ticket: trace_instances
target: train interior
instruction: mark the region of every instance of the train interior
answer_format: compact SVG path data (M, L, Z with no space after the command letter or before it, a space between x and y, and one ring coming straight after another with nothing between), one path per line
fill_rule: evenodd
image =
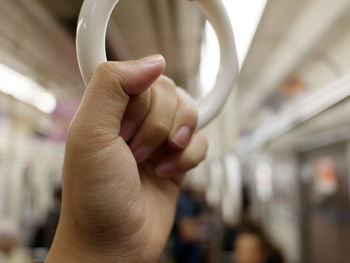
M201 131L209 139L209 150L206 160L187 175L180 199L183 205L195 202L198 208L195 216L184 222L189 232L199 232L196 243L200 244L200 256L195 260L179 261L174 254L174 242L171 238L159 262L248 262L235 260L234 242L239 228L246 220L259 226L287 263L347 263L350 258L350 54L350 2L346 0L222 0L230 17L235 35L240 69L239 79L219 116ZM76 59L75 38L77 22L83 0L1 0L0 6L0 242L7 232L17 233L16 254L26 253L30 259L11 260L7 252L0 251L0 262L30 262L31 258L45 258L50 245L37 245L39 229L57 207L67 129L81 101L85 88ZM195 1L179 0L125 0L119 2L110 20L105 42L108 60L125 61L157 53L164 55L167 65L164 73L195 98L200 99L208 93L213 85L219 68L220 53L215 33Z

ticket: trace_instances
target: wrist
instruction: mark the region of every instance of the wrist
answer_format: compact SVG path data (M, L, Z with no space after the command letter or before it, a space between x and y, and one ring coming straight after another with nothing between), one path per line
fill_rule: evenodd
M65 227L60 224L57 230L52 246L46 259L44 263L97 263L104 262L108 263L125 262L133 262L132 260L121 256L121 253L119 253L117 247L113 250L103 251L96 246L89 245L87 241L70 231Z
M102 263L100 262L109 263L117 263L121 262L126 263L151 263L158 262L150 255L144 255L143 251L144 247L140 243L140 247L120 245L113 242L107 242L103 247L100 242L98 245L88 238L76 233L70 226L61 222L61 219L52 245L52 246L44 263ZM130 236L130 240L134 239ZM146 251L150 252L147 248Z

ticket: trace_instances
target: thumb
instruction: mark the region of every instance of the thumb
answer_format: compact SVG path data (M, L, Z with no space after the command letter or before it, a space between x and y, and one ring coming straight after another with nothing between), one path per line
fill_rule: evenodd
M79 111L84 112L92 125L105 126L112 128L119 133L120 129L120 123L122 119L129 100L129 96L141 93L147 89L158 78L165 68L165 59L160 55L153 55L139 60L122 62L107 62L100 65L95 72L89 84L83 99L82 105Z

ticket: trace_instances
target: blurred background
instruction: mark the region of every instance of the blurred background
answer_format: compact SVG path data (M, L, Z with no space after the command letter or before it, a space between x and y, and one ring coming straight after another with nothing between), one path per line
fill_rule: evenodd
M259 263L272 262L303 263L347 263L350 257L350 83L350 0L220 0L225 4L234 28L240 65L240 80L219 117L203 130L211 142L207 160L188 175L179 201L175 224L160 263L211 262ZM80 102L84 89L77 64L75 50L75 31L82 0L0 0L0 263L28 263L33 258L44 258L51 244L60 211L60 183L66 130ZM204 96L214 84L219 62L219 51L215 34L195 2L184 0L124 0L119 3L110 22L106 42L107 55L110 60L125 60L138 58L155 53L163 53L167 62L166 74L197 98Z

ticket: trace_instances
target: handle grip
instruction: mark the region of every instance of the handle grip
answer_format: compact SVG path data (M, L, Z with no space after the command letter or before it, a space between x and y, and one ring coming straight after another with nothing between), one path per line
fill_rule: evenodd
M235 82L238 77L238 61L233 32L228 15L221 1L222 0L196 0L203 10L215 30L219 41L220 51L220 66L215 84L213 88L205 98L200 101L198 107L199 115L197 130L203 127L216 117L224 105ZM85 0L81 10L78 23L76 44L78 61L80 70L85 83L87 85L99 64L107 61L105 49L105 40L108 23L112 12L119 0Z

